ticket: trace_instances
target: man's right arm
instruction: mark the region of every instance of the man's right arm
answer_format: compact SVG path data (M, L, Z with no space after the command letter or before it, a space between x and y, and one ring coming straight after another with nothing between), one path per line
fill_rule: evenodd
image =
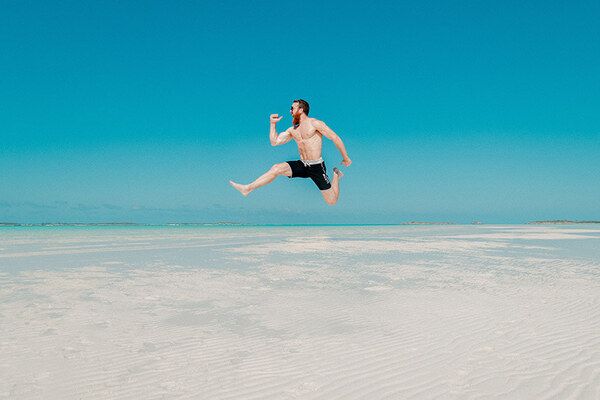
M277 114L271 114L270 119L270 142L272 146L282 145L290 141L292 137L289 131L289 129L285 131L278 135L276 128L276 123L280 121L284 117Z

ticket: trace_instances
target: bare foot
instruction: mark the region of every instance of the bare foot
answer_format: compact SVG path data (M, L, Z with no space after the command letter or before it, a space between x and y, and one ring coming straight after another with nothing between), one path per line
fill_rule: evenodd
M231 181L229 181L229 183L233 188L237 190L244 196L248 196L249 192L250 192L247 187L247 185L238 184L238 183Z
M341 179L344 175L336 166L335 168L334 166L333 171L337 176L338 174L338 178Z

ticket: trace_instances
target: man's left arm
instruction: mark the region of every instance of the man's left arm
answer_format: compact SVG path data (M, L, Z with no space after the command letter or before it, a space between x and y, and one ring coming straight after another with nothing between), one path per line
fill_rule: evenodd
M313 124L318 131L324 136L333 141L336 147L340 152L343 158L342 163L344 165L347 167L351 165L352 161L349 157L346 150L343 142L339 136L330 128L322 121L313 118Z

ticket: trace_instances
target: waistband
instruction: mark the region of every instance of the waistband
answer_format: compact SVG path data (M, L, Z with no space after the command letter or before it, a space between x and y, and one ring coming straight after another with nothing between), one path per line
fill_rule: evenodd
M300 160L305 166L321 164L324 161L322 157L316 160Z

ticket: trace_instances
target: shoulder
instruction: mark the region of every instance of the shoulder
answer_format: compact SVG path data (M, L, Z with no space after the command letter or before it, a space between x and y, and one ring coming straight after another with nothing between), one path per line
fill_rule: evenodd
M326 134L330 131L329 127L326 124L326 123L322 121L315 118L314 117L311 121L312 126L318 131L322 134L328 135Z
M326 126L326 124L322 121L318 119L314 118L311 118L310 121L313 126L318 129L321 128L325 128Z

